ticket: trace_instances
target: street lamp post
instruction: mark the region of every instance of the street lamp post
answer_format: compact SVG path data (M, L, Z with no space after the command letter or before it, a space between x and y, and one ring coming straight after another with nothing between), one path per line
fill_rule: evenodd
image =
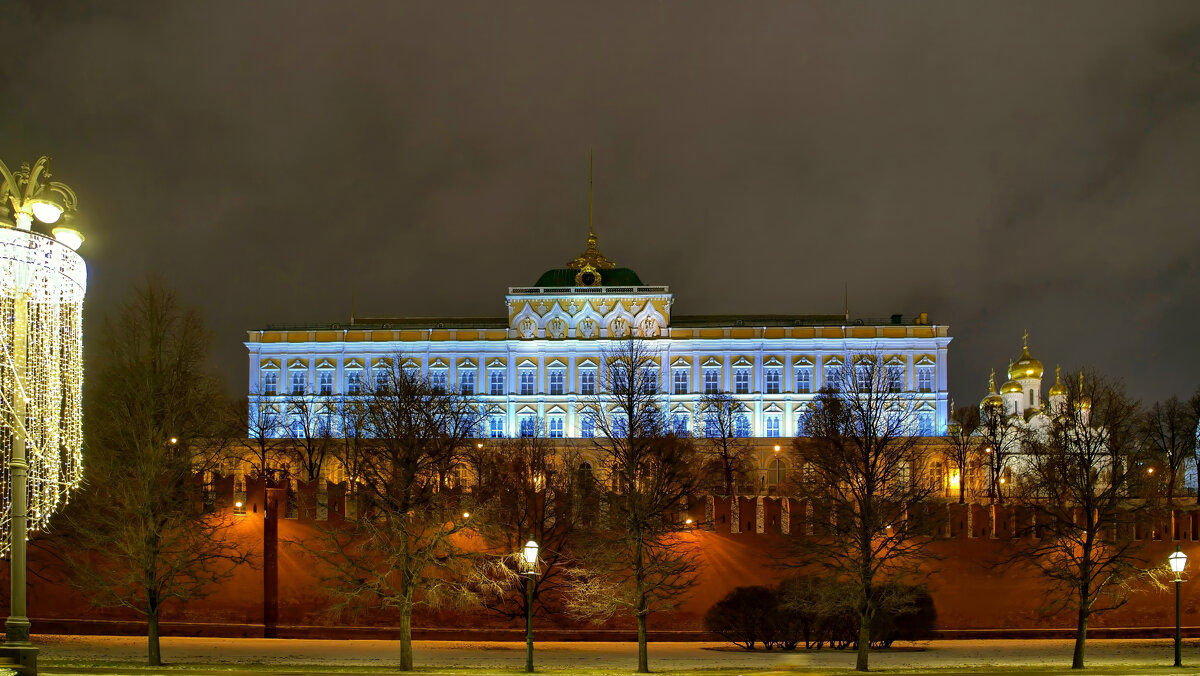
M526 623L526 659L525 672L530 673L534 672L533 659L533 635L532 630L534 578L538 573L538 543L531 538L524 546L521 556L523 572L526 577L527 610Z
M1178 546L1176 551L1167 558L1171 570L1175 575L1175 629L1174 652L1174 667L1182 667L1181 658L1181 600L1180 587L1182 580L1181 575L1186 565L1187 557Z
M81 312L86 283L86 266L76 251L84 239L71 223L76 205L76 194L65 184L50 180L49 157L40 157L32 166L25 164L15 173L0 161L0 303L4 313L0 325L0 367L10 374L0 393L0 431L8 473L8 536L6 544L10 560L10 614L5 623L6 636L0 652L16 659L23 673L36 675L36 648L31 644L26 602L27 586L26 540L28 532L43 527L81 480L81 387L82 371ZM34 230L35 221L48 226L61 220L62 224L47 235L45 226Z

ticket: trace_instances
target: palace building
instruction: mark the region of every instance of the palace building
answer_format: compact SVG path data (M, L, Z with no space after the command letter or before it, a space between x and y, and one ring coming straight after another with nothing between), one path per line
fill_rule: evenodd
M737 400L736 432L741 436L769 439L796 436L801 416L825 384L839 382L848 361L866 355L884 360L889 387L910 393L914 408L914 435L943 435L947 420L947 374L948 326L930 324L926 315L851 320L848 315L674 315L675 298L668 286L648 285L631 269L620 267L601 254L590 228L585 250L564 267L545 271L532 285L509 287L504 298L506 313L492 318L416 317L353 319L347 324L268 326L247 335L251 420L261 406L271 407L286 420L288 403L299 396L319 402L357 393L397 360L437 384L476 397L487 410L484 437L528 436L538 430L552 438L586 438L596 434L592 419L581 413L589 396L594 396L603 352L619 339L643 338L658 357L660 391L673 428L679 433L705 434L698 408L706 393L727 393Z

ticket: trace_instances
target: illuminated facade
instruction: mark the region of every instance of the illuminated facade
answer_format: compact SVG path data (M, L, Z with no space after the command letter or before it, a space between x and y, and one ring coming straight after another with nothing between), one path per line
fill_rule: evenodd
M866 355L884 360L891 385L912 395L914 434L942 435L947 419L947 372L948 326L929 324L925 315L907 319L897 314L887 320L850 320L844 315L673 316L674 297L667 286L645 285L634 271L616 266L597 250L595 234L589 233L585 251L564 268L547 271L531 286L508 288L505 316L493 318L407 318L356 320L347 325L270 327L248 332L250 417L265 405L286 420L289 402L299 395L317 403L364 391L379 370L390 368L396 359L439 385L477 397L487 412L482 435L489 437L520 436L540 429L551 438L588 438L596 433L586 409L595 394L602 353L630 335L646 340L659 366L659 387L674 430L703 437L705 430L699 408L706 393L727 393L737 399L736 433L760 439L766 448L797 434L799 419L824 385L838 381L847 361Z

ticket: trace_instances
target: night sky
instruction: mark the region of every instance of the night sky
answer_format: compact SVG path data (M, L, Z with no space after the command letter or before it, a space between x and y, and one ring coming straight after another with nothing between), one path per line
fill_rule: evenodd
M650 283L671 285L677 313L841 313L846 283L853 316L926 313L951 330L951 393L961 404L981 398L989 367L1002 371L1019 353L1024 329L1052 384L1054 365L1091 367L1120 378L1143 400L1190 393L1199 385L1200 274L1200 2L579 3L575 2L83 2L8 0L0 17L0 157L11 167L51 154L56 177L77 190L90 274L87 332L151 270L207 313L218 364L236 392L245 392L245 331L271 323L348 321L353 287L358 315L503 315L506 287L527 284L580 253L587 233L587 155L595 150L596 225L603 253Z

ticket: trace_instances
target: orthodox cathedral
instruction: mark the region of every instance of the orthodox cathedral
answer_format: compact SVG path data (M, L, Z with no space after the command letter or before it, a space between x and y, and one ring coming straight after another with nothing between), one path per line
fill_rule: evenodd
M603 352L618 339L643 338L656 357L658 386L673 429L680 434L705 435L698 410L705 395L724 392L736 399L735 433L761 440L761 486L781 481L786 467L777 452L783 437L796 436L805 410L826 384L840 383L843 371L865 356L884 361L889 388L912 395L914 435L943 435L948 417L947 373L948 326L931 324L925 314L880 320L852 319L847 315L676 315L670 287L646 284L635 271L617 265L601 253L591 227L582 253L562 267L545 271L532 285L508 287L502 316L482 318L400 318L353 319L347 324L269 326L247 333L250 420L264 410L286 422L290 403L300 396L319 407L360 392L395 365L416 371L435 385L476 398L487 413L481 436L495 438L541 434L568 443L596 435L593 417L586 413L587 397L595 395Z
M1032 357L1028 345L1028 331L1023 337L1023 349L1019 358L1009 363L1008 378L997 393L995 385L995 371L989 376L989 392L980 403L981 411L991 408L1004 411L1009 424L1034 428L1044 427L1049 421L1047 414L1065 401L1067 391L1061 379L1061 370L1056 368L1056 382L1050 389L1046 400L1042 400L1041 385L1044 369L1042 362Z

